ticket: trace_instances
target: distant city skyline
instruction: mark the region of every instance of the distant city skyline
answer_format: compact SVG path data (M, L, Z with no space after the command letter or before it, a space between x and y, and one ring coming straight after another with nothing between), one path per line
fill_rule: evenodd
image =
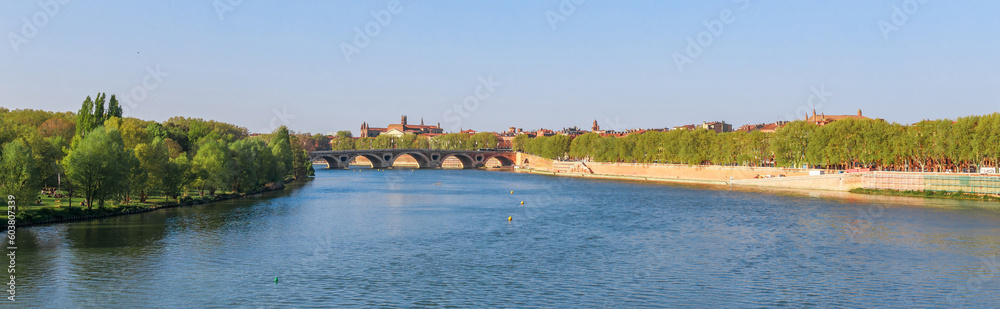
M350 129L356 135L362 121L377 127L398 122L400 115L437 124L450 133L460 128L498 132L512 126L526 129L589 128L595 118L603 129L664 128L719 120L736 126L802 119L813 110L830 115L851 115L862 109L865 116L901 123L995 113L1000 103L1000 22L993 16L1000 4L992 1L823 1L819 2L722 0L718 1L498 1L494 2L396 1L268 3L224 0L183 3L168 1L44 1L6 2L0 13L0 30L7 39L0 47L0 107L76 112L85 97L105 92L125 99L127 116L160 121L176 116L212 119L246 127L253 132L263 132L283 124L298 132L324 133Z

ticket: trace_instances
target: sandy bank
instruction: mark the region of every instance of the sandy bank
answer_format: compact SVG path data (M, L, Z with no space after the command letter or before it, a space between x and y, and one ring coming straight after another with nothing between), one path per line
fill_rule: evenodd
M848 191L864 184L862 173L834 174L809 176L810 169L759 167L719 166L693 166L674 164L651 164L559 161L526 154L518 153L516 172L522 172L575 177L667 182L782 188L813 190ZM771 178L754 178L758 176L771 176Z

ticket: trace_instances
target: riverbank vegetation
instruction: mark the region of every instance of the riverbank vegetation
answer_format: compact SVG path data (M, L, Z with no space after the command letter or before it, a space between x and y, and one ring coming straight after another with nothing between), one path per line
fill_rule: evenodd
M965 193L960 191L956 192L938 191L912 190L907 190L903 191L899 190L881 189L854 188L848 191L852 193L875 195L900 196L910 197L931 198L939 198L954 199L969 200L1000 201L1000 197L991 195L981 194Z
M670 163L696 165L726 165L831 168L836 169L867 168L896 171L955 171L973 171L979 166L996 166L1000 160L1000 114L995 113L990 115L962 117L956 120L925 120L909 126L877 120L843 119L821 126L803 121L791 122L773 133L764 133L760 131L720 133L703 129L695 130L648 131L623 137L605 136L589 133L573 138L562 135L532 138L525 135L518 136L514 141L515 150L554 159L586 159L605 162Z
M59 113L27 109L10 111L4 108L0 109L0 194L15 196L22 212L19 217L62 216L85 212L95 213L94 205L102 212L124 212L157 206L195 201L206 201L278 187L285 182L306 177L314 173L305 148L316 144L316 139L307 134L291 134L285 126L279 127L269 134L251 135L247 129L231 124L194 118L175 117L163 122L147 121L122 115L122 109L114 94L109 97L102 93L93 98L88 96L77 113Z

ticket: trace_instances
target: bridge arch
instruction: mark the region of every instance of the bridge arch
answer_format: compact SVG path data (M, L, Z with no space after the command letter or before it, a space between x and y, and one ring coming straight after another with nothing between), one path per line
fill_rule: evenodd
M496 154L498 155L493 155L486 158L487 159L482 161L485 162L491 159L495 159L498 160L502 168L503 167L509 167L514 165L515 163L513 159L507 157L507 156Z
M414 159L417 163L419 168L427 168L431 167L431 159L425 155L419 152L404 152L393 155L387 163L387 166L393 166L394 162L400 157L405 156L403 155L408 155Z
M321 160L327 164L327 168L330 169L339 168L340 166L336 160L335 158L327 156L324 156L316 158L313 161Z
M461 163L462 168L473 169L485 166L487 162L494 158L505 168L516 164L514 153L499 151L439 150L435 149L384 149L360 150L316 151L310 152L309 156L319 164L325 161L329 169L348 168L351 162L360 156L371 162L373 168L387 168L392 166L400 156L408 155L414 159L420 168L440 168L445 160L453 161L452 157Z
M476 164L476 160L472 157L468 155L459 153L447 153L441 155L440 161L443 163L446 159L450 157L454 157L460 161L464 169L470 169L478 167Z
M387 165L385 160L375 153L360 153L358 154L354 154L348 157L344 166L345 167L349 167L350 162L352 162L356 157L360 156L366 159L371 162L373 168L386 168L392 165ZM390 157L391 160L395 158Z
M347 156L321 156L316 158L316 160L321 160L327 163L327 169L342 169L349 168L350 163L352 158Z

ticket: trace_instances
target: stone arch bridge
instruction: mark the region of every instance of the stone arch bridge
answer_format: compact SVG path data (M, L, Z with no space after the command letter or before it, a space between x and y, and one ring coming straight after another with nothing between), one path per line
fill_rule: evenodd
M409 155L416 160L420 168L439 168L444 160L450 157L456 157L466 169L483 167L487 161L493 158L497 159L502 166L512 166L516 160L514 151L478 151L456 150L424 149L376 149L374 150L347 150L315 151L308 153L312 162L319 160L325 161L330 169L343 168L348 168L350 163L357 157L361 156L369 160L374 168L390 168L395 160L404 155Z

